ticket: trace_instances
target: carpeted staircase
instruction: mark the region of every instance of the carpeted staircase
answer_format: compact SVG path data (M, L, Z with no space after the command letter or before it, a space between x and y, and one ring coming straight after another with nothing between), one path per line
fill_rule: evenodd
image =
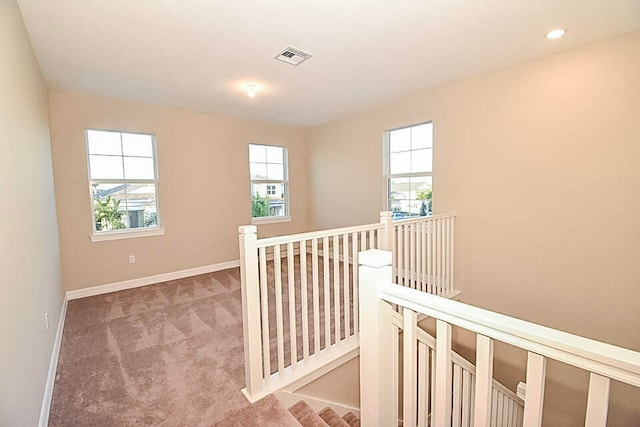
M303 427L360 427L360 422L359 418L350 411L341 417L332 409L327 407L316 413L305 401L301 400L288 409Z
M254 403L239 409L228 412L223 419L214 424L214 427L297 427L360 427L359 417L350 412L341 417L332 409L328 407L316 412L302 399L287 409L272 393L271 394Z

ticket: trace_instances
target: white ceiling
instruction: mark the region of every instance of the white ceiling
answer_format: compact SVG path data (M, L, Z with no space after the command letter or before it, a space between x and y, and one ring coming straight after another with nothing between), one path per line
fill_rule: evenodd
M640 28L640 0L225 0L18 0L37 57L48 83L62 87L195 110L301 126L311 126L349 115L446 81L455 80ZM297 67L276 61L272 58L288 45L310 52L315 56ZM545 40L541 34L557 26L569 28L566 37L555 41ZM251 101L240 89L247 82L258 83L258 96Z

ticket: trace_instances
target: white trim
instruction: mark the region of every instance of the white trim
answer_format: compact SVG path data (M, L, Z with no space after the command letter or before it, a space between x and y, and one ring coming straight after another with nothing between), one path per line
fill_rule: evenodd
M51 354L49 367L44 392L38 426L41 427L46 427L48 424L53 392L61 344L63 332L67 309L68 299L67 295L65 295L62 304L57 328Z
M264 217L253 217L252 220L252 224L257 225L276 223L291 222L291 219L292 220L290 216L268 216Z
M165 229L161 227L151 227L140 230L136 229L130 229L119 231L109 231L91 234L90 238L92 242L109 241L114 240L134 238L147 237L153 236L164 235Z
M226 269L239 267L241 261L237 260L226 262L160 274L107 284L74 290L66 291L66 297L70 300L82 298L104 294L122 290L135 288L164 282L202 274L209 273Z

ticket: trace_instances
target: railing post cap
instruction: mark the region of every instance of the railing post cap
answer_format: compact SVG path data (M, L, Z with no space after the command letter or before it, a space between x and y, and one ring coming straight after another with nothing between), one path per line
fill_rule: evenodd
M257 232L257 227L254 225L244 225L238 227L239 234L256 234Z
M359 265L364 266L375 268L379 268L392 265L392 254L390 251L386 251L377 249L370 249L359 254Z

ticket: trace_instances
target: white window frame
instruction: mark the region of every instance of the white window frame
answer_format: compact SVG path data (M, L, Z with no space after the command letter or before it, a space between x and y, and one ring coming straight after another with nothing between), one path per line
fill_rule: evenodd
M250 143L248 146L248 160L250 184L249 186L250 200L251 202L253 196L252 189L254 184L271 184L275 185L284 184L285 214L284 216L276 216L252 217L252 224L256 225L263 224L286 222L291 222L290 209L289 184L289 172L288 149L286 146L260 143ZM251 178L251 166L250 147L251 145L258 146L275 147L283 149L283 180L256 180Z
M435 148L435 131L432 119L431 120L385 130L383 136L383 174L385 178L385 184L384 205L383 209L391 211L390 200L389 196L391 191L391 178L407 178L428 176L432 178L432 195L433 193L433 155ZM396 131L415 127L430 124L432 125L432 135L433 137L431 151L432 149L432 166L431 171L425 172L401 173L391 174L390 169L390 162L391 158L390 151L390 133ZM433 201L433 196L431 200Z
M91 242L95 242L115 240L163 235L165 230L161 225L158 167L156 138L155 134L108 129L86 128L85 132L86 154L90 208L92 231L90 235ZM152 136L152 143L154 170L155 179L92 179L90 162L89 135L90 131L110 132L122 134L132 134ZM143 228L139 227L117 230L97 231L96 229L93 184L107 183L123 183L127 184L128 182L143 183L153 183L155 187L156 219L156 226Z

